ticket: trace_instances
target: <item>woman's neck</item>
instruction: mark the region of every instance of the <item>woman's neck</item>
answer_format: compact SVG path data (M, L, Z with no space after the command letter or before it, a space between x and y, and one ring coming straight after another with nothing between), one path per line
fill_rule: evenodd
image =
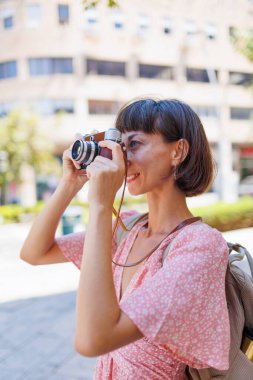
M187 206L186 201L185 195L180 191L176 189L175 191L166 194L166 198L161 194L147 194L147 198L149 211L149 216L148 225L146 233L148 237L155 234L163 234L167 233L175 228L179 224L184 220L193 217L192 213L190 211Z

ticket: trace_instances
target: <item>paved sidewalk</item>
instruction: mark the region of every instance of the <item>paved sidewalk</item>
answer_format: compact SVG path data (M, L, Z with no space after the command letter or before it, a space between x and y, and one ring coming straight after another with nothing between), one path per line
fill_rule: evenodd
M0 226L0 368L0 380L91 380L94 366L96 359L84 358L74 351L75 290L77 286L79 271L71 264L60 264L42 267L33 267L19 260L19 251L30 226L27 224L13 225Z
M77 287L79 272L74 266L68 263L42 267L33 267L19 260L19 251L30 226L27 224L0 226L0 351L0 380L91 380L95 360L82 357L73 350L75 309L75 291ZM253 228L224 233L224 237L229 241L241 243L247 247L249 251L253 253Z

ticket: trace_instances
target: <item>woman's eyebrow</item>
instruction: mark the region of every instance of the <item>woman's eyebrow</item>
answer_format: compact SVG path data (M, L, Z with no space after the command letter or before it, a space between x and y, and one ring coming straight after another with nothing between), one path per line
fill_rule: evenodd
M134 133L134 134L129 135L127 139L129 141L130 141L136 136L138 136L138 133Z

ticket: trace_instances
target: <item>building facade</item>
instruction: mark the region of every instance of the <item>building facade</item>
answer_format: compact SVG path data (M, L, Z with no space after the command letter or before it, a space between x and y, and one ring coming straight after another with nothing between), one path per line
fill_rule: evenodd
M249 0L206 0L148 0L144 2L140 0L118 1L120 8L110 9L103 0L97 8L85 10L81 0L36 0L0 0L0 116L3 117L14 108L31 108L41 114L41 126L55 143L55 153L61 155L64 148L72 142L76 132L88 133L95 129L101 131L113 127L116 114L122 104L136 97L151 96L162 98L178 98L188 103L196 110L202 121L219 167L219 172L213 190L226 200L236 193L238 181L253 174L253 110L252 91L249 87L253 77L253 65L235 49L231 41L231 34L235 28L250 29L253 23L253 2Z

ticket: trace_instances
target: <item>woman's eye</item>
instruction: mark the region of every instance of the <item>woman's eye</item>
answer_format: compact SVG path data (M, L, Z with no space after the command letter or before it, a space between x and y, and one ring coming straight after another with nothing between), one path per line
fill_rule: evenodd
M139 143L138 141L133 140L129 143L129 147L131 148L135 148Z

